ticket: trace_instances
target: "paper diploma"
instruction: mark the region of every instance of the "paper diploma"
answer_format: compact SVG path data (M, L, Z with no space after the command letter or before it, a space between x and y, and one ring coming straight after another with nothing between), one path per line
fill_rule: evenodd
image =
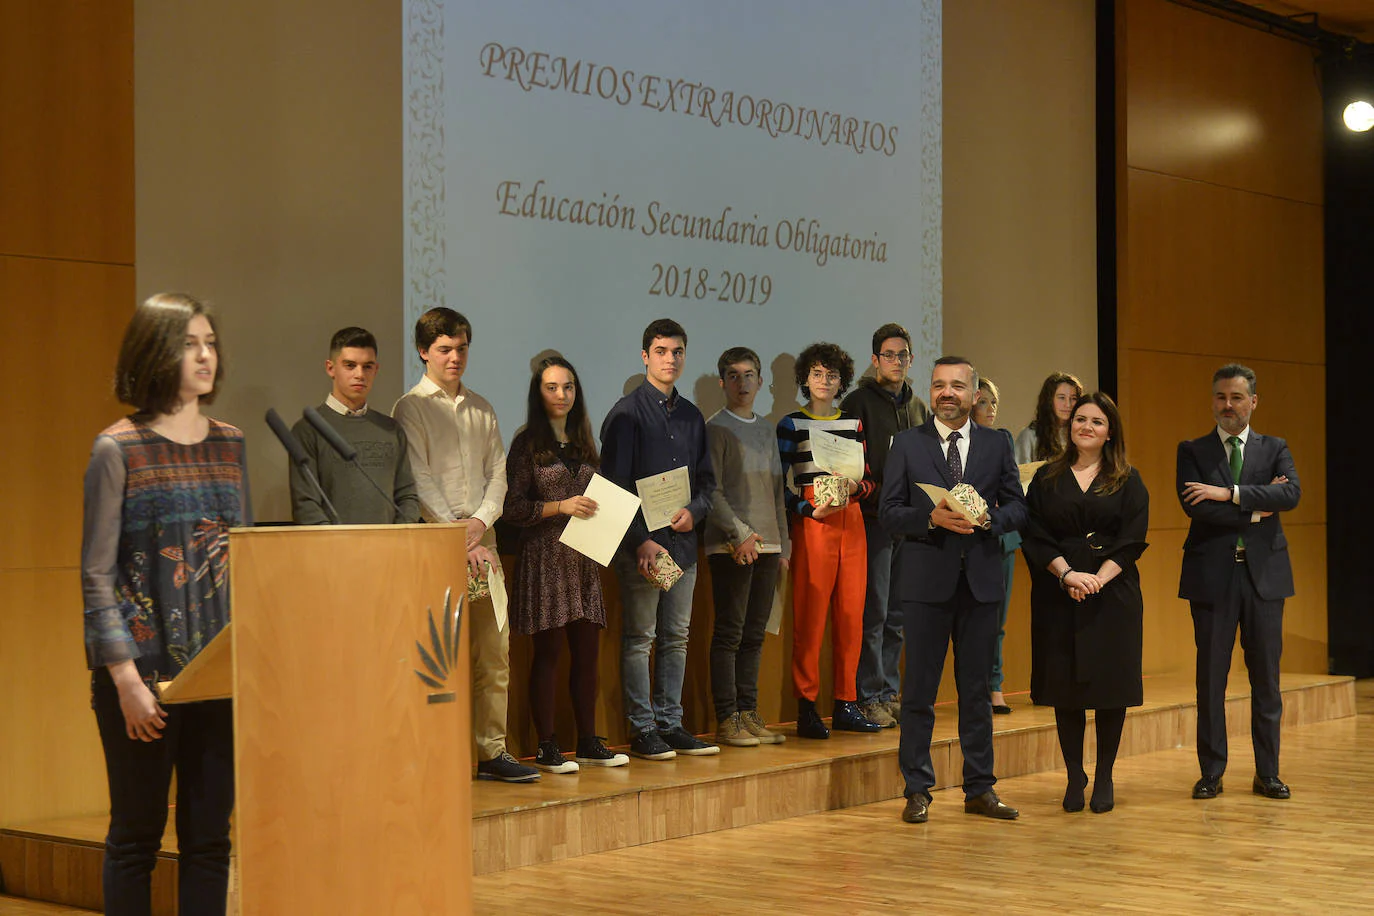
M951 508L962 515L976 525L979 520L956 498L946 489L937 485L922 483L916 483L918 487L925 492L935 506L939 505L942 500Z
M1018 465L1019 476L1023 490L1023 494L1028 491L1028 488L1038 469L1047 463L1042 460Z
M669 525L674 515L688 504L691 498L690 477L686 466L665 473L642 478L635 482L648 530L652 532Z
M822 469L834 475L858 481L863 480L864 450L862 443L836 435L823 429L812 426L808 431L813 462Z
M571 517L559 538L560 542L595 561L604 567L608 565L640 507L640 499L600 475L595 473L584 495L597 503L597 510L589 519Z

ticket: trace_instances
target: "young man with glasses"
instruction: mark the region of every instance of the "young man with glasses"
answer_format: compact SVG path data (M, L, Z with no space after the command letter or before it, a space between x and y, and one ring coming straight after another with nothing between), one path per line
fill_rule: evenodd
M878 512L885 463L892 440L900 431L921 426L928 416L928 409L906 380L913 355L909 332L899 324L889 323L878 328L872 336L872 377L865 376L841 404L842 410L858 419L866 433L868 456L875 483L873 493L860 501L866 535L867 553L867 582L863 616L863 637L857 676L857 699L866 718L885 728L896 726L900 713L900 660L903 634L900 608L890 589L892 571L896 568L901 541L888 535L879 523Z
M832 645L834 707L831 728L848 731L875 732L881 729L862 715L856 701L856 673L859 661L867 562L863 518L857 502L872 496L875 487L866 456L861 479L846 479L848 499L841 504L815 495L816 481L827 473L814 462L811 438L816 429L864 444L866 434L862 422L835 406L835 401L854 379L854 360L834 343L815 343L805 348L796 360L795 379L808 405L785 416L778 424L777 435L782 466L791 472L791 486L784 496L793 518L793 689L798 701L797 733L802 738L829 739L829 732L815 707L820 685L819 661L828 610L833 608Z

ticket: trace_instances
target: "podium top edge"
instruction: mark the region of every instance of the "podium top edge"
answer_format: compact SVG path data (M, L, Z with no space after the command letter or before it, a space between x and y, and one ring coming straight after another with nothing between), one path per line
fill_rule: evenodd
M269 533L296 532L359 531L392 530L398 531L420 529L432 530L461 529L465 527L465 522L445 523L383 524L299 525L286 524L231 528L230 533L234 535L247 536Z

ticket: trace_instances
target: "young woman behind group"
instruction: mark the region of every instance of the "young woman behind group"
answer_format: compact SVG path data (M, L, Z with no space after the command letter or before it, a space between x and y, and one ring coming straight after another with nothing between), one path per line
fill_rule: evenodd
M619 766L628 763L627 755L611 753L594 731L599 641L606 619L598 566L593 560L560 543L559 538L570 517L591 518L598 506L583 494L600 464L580 382L572 365L556 354L538 362L529 385L526 427L513 440L506 464L508 486L502 518L522 529L513 581L512 620L516 631L533 637L534 651L530 675L530 705L539 740L535 766L550 773L574 773L580 765ZM565 759L555 734L555 673L560 646L566 638L571 657L570 690L578 735L574 760Z
M86 474L82 558L85 647L92 678L92 701L106 761L111 810L102 875L106 914L149 914L151 877L167 819L169 788L175 770L180 913L225 913L230 846L229 819L234 799L231 704L227 699L161 707L156 683L181 671L229 622L228 529L251 524L243 438L239 429L205 416L200 409L213 401L223 370L213 314L201 302L184 294L158 294L139 306L128 326L117 360L115 395L136 411L97 435Z
M1055 372L1048 376L1041 385L1033 421L1018 433L1015 439L1015 461L1020 464L1052 459L1062 452L1066 444L1069 419L1074 404L1083 394L1083 386L1075 376L1062 372Z

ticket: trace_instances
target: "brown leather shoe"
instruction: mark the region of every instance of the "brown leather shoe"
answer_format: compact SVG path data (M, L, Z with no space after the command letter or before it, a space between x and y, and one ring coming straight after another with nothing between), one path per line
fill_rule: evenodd
M1012 820L1019 817L1019 811L1001 802L995 791L990 790L976 797L966 798L965 809L966 813L976 814L996 819Z
M1254 794L1273 799L1289 799L1291 795L1290 788L1275 776L1265 777L1255 776L1252 787Z
M902 813L902 820L907 823L925 823L928 818L928 808L929 802L923 794L907 798L905 807Z

